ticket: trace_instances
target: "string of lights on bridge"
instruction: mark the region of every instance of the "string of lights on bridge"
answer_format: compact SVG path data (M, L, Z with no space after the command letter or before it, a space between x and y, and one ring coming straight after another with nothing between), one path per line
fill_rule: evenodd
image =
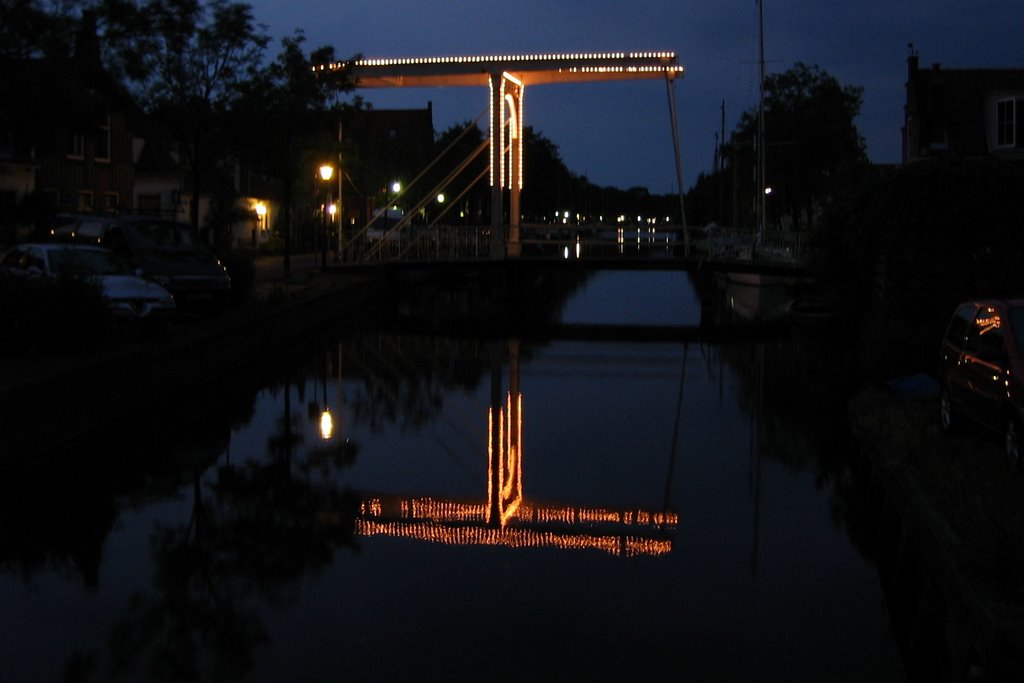
M677 53L669 51L665 52L563 53L466 56L413 57L374 58L357 60L353 62L336 62L314 66L313 71L333 71L345 68L350 65L360 67L411 66L418 65L499 63L506 65L517 62L523 63L549 61L607 61L627 59L653 59L674 61ZM684 67L676 65L622 66L604 66L573 67L569 70L594 73L648 72L673 71L682 71Z

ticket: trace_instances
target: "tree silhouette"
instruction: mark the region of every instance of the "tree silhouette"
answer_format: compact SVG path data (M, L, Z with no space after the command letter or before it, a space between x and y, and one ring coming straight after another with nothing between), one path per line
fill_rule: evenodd
M773 191L767 207L769 224L791 221L795 230L817 223L822 209L845 184L859 179L868 165L864 141L854 123L862 103L863 88L843 85L819 67L798 63L789 70L766 76L764 87L766 182ZM754 170L756 163L757 110L756 105L743 113L728 140L720 149L720 162L713 173L701 175L688 194L687 203L690 222L698 224L714 221L727 225L741 226L753 224L754 190Z
M103 7L108 24L107 38L116 56L118 66L134 86L137 99L148 113L162 121L176 141L184 143L185 164L191 175L192 197L189 217L193 228L199 229L199 200L205 176L221 161L227 115L245 83L258 77L269 38L257 29L250 5L224 0L209 0L205 5L197 0L147 0L137 4L131 0L105 0Z

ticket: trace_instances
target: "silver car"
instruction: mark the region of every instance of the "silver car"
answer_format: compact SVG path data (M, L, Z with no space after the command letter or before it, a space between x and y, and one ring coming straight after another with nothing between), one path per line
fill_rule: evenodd
M97 283L114 316L132 319L163 319L172 317L176 310L175 299L168 290L156 283L134 275L117 255L105 248L81 244L43 243L25 243L10 248L0 260L0 269L16 276L55 278L62 275L81 277Z
M174 295L179 311L218 313L224 311L230 303L232 291L231 278L223 264L187 224L172 220L140 215L87 215L75 217L64 217L64 225L51 229L51 238L57 241L89 244L110 249L122 258L136 274L158 283Z

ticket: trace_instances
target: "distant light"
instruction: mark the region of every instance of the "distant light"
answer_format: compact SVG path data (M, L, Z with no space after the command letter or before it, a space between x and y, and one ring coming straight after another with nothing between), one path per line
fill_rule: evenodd
M401 183L398 181L394 181L391 186L391 188L392 192L396 193L396 194L401 191Z
M261 202L256 202L254 209L257 215L261 217L265 216L267 212L267 207L265 203Z
M323 181L329 181L333 177L334 171L334 167L328 164L320 165L319 173Z
M332 217L336 215L338 209L337 204L333 203L330 203L327 208L328 212Z
M773 191L771 187L766 187L764 190L764 194L766 195L770 195L772 192Z
M444 203L446 198L445 197L444 193L439 193L436 198L437 203Z

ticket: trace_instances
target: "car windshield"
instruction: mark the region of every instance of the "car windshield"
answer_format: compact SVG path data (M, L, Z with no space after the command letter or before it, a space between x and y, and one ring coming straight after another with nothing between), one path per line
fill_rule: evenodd
M187 226L163 222L154 222L150 223L135 223L126 227L132 241L140 248L148 250L175 250L190 251L196 248L190 231Z
M128 272L126 267L112 252L98 249L58 249L50 252L49 260L50 264L50 270L55 274L80 275L100 275L123 274Z

